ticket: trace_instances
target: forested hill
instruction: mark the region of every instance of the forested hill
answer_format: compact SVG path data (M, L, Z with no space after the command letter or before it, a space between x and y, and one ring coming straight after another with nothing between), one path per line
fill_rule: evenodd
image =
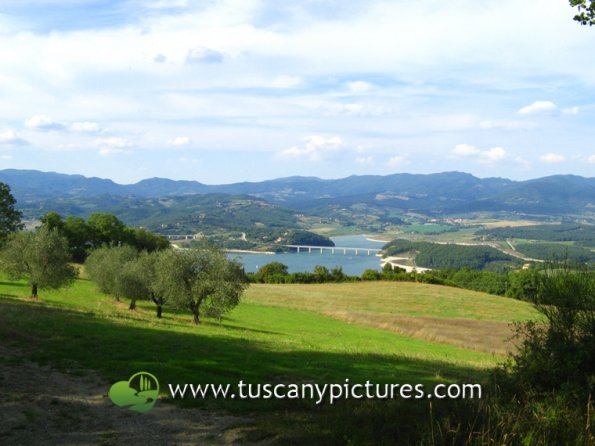
M445 215L481 211L496 212L500 211L544 215L574 215L595 214L595 179L568 175L551 176L527 181L516 181L500 178L478 178L466 173L450 172L422 175L406 174L353 176L341 179L327 180L311 177L292 177L252 183L247 182L224 185L207 185L194 181L179 181L157 178L144 180L135 184L121 185L110 180L28 170L0 170L0 181L9 184L18 202L19 207L33 207L46 200L81 200L100 196L156 198L198 194L219 193L234 195L248 195L301 211L311 211L315 209L318 215L327 214L335 207L348 207L362 204L369 207Z
M49 211L54 211L64 216L74 215L86 218L94 212L107 212L115 215L128 225L143 227L166 234L192 234L200 231L208 233L214 230L226 230L255 236L261 232L268 234L275 229L281 230L299 227L298 219L295 211L249 196L233 196L225 194L207 194L157 198L125 197L106 195L84 198L59 198L46 200L35 206L20 206L26 218L39 218Z

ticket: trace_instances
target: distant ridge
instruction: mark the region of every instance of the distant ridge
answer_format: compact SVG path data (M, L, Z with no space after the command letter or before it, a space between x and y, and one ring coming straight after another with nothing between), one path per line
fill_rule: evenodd
M393 208L403 211L415 211L446 214L481 211L494 212L500 211L536 214L595 214L595 178L587 178L573 175L556 175L524 181L515 181L503 178L478 178L468 173L452 172L421 174L363 175L330 180L313 177L296 176L256 182L245 182L223 185L208 185L195 181L149 178L130 185L117 184L112 180L32 170L0 169L0 180L10 185L19 206L30 206L43 201L81 199L103 196L153 198L219 193L234 195L248 195L298 210L316 210L359 204L384 208Z

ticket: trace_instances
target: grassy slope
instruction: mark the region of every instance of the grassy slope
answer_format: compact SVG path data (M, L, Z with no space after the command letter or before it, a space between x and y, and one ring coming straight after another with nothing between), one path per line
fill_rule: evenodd
M510 340L513 333L511 322L538 318L537 312L525 302L477 292L433 285L402 282L363 282L349 284L293 285L289 294L285 285L262 285L248 290L246 301L276 306L310 310L343 321L390 331L409 336L496 355L505 355L512 347Z
M536 311L528 304L524 302L478 292L442 286L407 282L360 282L356 283L332 284L260 285L249 287L245 301L270 305L319 311L331 309L360 310L372 312L401 314L415 316L432 316L446 318L462 318L501 321L522 321L536 316Z
M184 372L200 369L201 377L236 378L235 371L244 370L248 377L259 381L288 373L310 379L357 373L358 378L379 375L385 378L392 377L391 365L402 362L404 358L439 361L455 365L478 366L492 364L491 356L396 335L385 331L344 323L307 311L263 305L249 298L220 323L211 320L195 328L186 313L173 314L166 309L164 320L155 319L152 304L142 302L138 311L129 311L125 303L119 303L95 291L93 284L81 279L72 288L56 291L43 291L41 303L24 298L30 290L24 285L3 283L0 287L2 311L0 315L0 333L26 344L32 341L43 348L42 356L80 360L85 365L105 371L111 378L115 369L134 370L151 362L150 357L162 369L178 368L186 377L199 378ZM369 365L358 361L345 361L345 355L370 355ZM312 360L300 361L300 367L296 369L294 360L310 356ZM322 354L331 364L314 363ZM254 286L251 295L265 288ZM340 359L336 362L332 361L334 354ZM263 361L268 356L275 361ZM436 375L433 371L426 376ZM121 364L126 357L126 365Z
M387 330L337 320L308 309L311 298L330 300L329 305L362 307L382 315L400 298L399 311L417 314L503 320L531 316L528 306L518 302L449 288L410 284L381 283L326 285L253 286L242 304L220 323L210 320L197 327L190 324L190 314L167 309L162 320L155 319L152 303L141 303L137 311L128 311L127 306L97 292L91 282L79 279L72 288L41 293L42 301L35 302L26 297L30 290L22 283L0 282L0 340L27 350L33 360L76 372L80 367L95 369L109 382L121 380L140 370L150 371L160 379L163 388L168 383L234 383L241 379L247 382L342 382L349 377L351 382L432 383L448 381L475 382L484 378L486 369L500 359L492 355L438 342L404 336ZM313 402L212 400L185 402L192 405L244 412L271 414L263 419L268 431L293 430L291 419L296 416L337 417L334 411L312 413ZM292 303L303 308L288 308Z

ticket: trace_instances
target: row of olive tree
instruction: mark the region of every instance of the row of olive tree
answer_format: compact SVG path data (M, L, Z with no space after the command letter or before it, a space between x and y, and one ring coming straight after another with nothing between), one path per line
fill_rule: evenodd
M87 273L90 279L96 282L102 292L112 295L118 300L122 298L130 299L130 309L136 308L136 302L140 300L152 301L157 306L157 318L161 317L164 305L169 305L174 308L190 309L193 315L193 322L198 325L202 314L221 318L223 314L236 306L248 283L242 265L236 261L228 259L222 251L210 245L204 245L198 249L184 250L169 249L157 252L143 252L139 253L130 247L103 247L92 252L85 264Z

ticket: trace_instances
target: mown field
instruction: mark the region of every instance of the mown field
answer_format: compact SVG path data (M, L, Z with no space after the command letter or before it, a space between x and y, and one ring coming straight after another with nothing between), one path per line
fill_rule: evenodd
M253 383L305 382L342 383L347 377L352 382L406 383L479 382L485 379L488 369L504 358L509 322L536 318L536 313L524 302L458 289L423 284L374 282L350 284L303 285L252 285L241 304L221 321L207 319L200 326L192 326L189 313L166 308L163 319L156 319L152 303L142 301L135 312L128 309L128 304L98 293L93 283L80 278L71 288L42 292L40 302L27 297L30 290L24 283L1 281L0 286L0 338L6 345L20 349L32 360L74 373L86 369L96 370L108 383L121 380L140 370L151 371L164 383L236 383L239 379ZM185 401L184 405L247 414L254 418L259 430L273 431L282 438L333 441L366 431L365 427L355 425L334 430L332 424L337 417L362 417L368 403L352 402L340 407L315 407L312 401L229 401L211 400ZM296 425L295 420L311 423L314 430L305 432Z

